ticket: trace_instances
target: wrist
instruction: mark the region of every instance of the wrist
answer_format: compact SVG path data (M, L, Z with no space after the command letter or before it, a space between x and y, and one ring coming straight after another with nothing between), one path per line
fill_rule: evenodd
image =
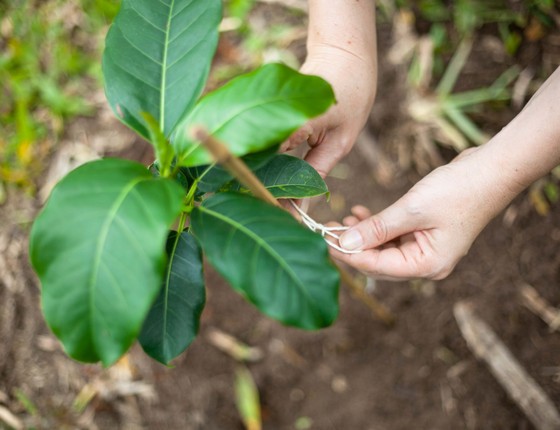
M307 54L305 63L323 63L330 62L330 68L335 64L340 64L347 65L350 76L357 71L351 67L358 67L369 72L375 72L377 68L377 64L375 47L345 47L338 43L323 42L316 41L308 43Z
M307 44L308 56L312 57L327 49L337 50L345 52L355 56L368 63L374 65L376 54L375 13L375 7L374 0L328 0L309 0L309 24Z

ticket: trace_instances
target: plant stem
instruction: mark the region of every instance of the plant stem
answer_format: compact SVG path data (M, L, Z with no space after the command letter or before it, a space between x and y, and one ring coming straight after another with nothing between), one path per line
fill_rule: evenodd
M207 133L207 131L201 128L196 128L193 132L194 137L201 142L212 155L216 161L221 165L244 186L252 192L254 196L259 198L277 207L282 207L276 199L247 166L244 162L230 152L226 145ZM393 325L395 321L394 315L380 302L373 296L365 292L364 289L347 270L337 265L337 267L341 275L341 281L353 291L356 297L369 307L377 318L389 326Z
M197 189L198 183L200 180L200 178L196 178L190 188L185 198L185 205L190 206L194 198L194 195Z

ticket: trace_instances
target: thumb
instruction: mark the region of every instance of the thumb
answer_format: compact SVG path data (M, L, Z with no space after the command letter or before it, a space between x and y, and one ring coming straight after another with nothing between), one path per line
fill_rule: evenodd
M398 237L414 231L418 226L418 219L405 209L402 199L379 213L361 221L340 236L340 245L347 250L369 249L377 247Z

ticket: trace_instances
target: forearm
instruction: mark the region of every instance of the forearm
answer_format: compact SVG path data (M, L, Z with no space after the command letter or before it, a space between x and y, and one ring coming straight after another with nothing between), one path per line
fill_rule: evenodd
M307 47L309 56L320 55L322 50L332 48L345 51L357 57L364 62L366 67L376 70L376 44L375 21L375 5L374 0L309 0L309 30Z
M528 104L523 111L518 114L516 118L487 144L489 157L497 159L496 169L501 178L513 194L517 194L551 170L560 163L560 68L554 72Z

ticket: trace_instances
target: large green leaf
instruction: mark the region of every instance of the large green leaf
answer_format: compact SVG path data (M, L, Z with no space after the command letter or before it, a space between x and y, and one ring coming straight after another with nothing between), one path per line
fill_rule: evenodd
M287 324L306 329L317 329L331 324L338 314L338 293L339 277L338 272L329 259L326 243L322 237L303 227L284 210L274 207L251 196L235 193L220 193L208 199L192 212L191 225L192 231L199 241L209 261L223 277L227 279L233 287L266 314Z
M106 159L85 164L69 174L55 187L47 204L34 223L30 241L30 258L42 284L42 307L48 324L54 333L62 342L68 354L78 360L88 362L102 361L104 365L109 365L118 359L130 346L137 336L144 320L160 288L166 260L164 249L165 239L170 225L181 209L183 189L173 180L154 178L144 166L126 160Z
M149 138L148 128L142 116L142 112L147 112L156 119L165 135L169 136L177 124L190 110L204 87L218 40L218 27L221 17L221 0L123 0L121 9L107 35L103 61L106 95L113 110L120 119L143 136Z
M173 143L179 156L179 164L186 166L208 164L211 160L209 154L195 142L190 135L193 126L202 126L211 134L225 143L234 155L239 156L258 151L280 143L310 119L326 111L334 102L334 94L329 84L319 77L301 74L281 64L270 64L260 68L255 71L237 78L202 99L187 118L178 128Z
M163 286L143 325L139 340L146 353L162 363L167 364L185 350L198 334L200 316L205 305L205 293L203 273L202 255L200 247L192 235L185 231L179 234L175 231L170 231L167 242L167 251L169 258Z
M315 169L305 161L296 157L283 154L279 154L264 166L256 171L255 173L258 178L271 193L274 197L284 199L295 199L318 196L328 193L328 188L324 181ZM231 189L248 192L239 183L235 183Z

